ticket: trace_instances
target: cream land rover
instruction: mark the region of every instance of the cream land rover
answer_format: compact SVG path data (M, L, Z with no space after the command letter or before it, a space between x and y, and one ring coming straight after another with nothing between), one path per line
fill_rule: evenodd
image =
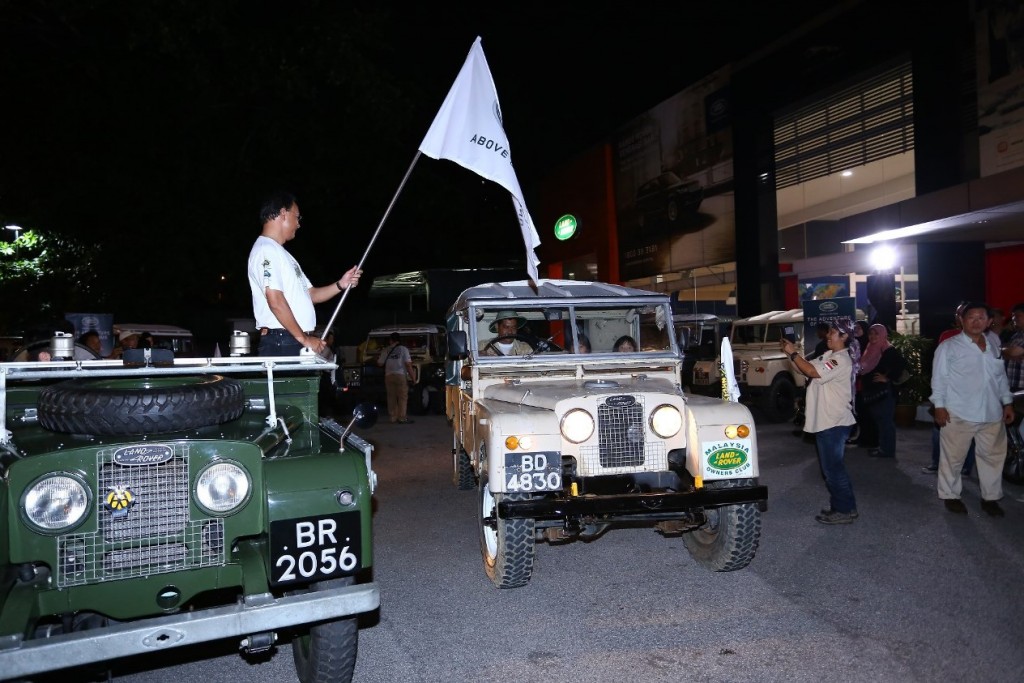
M522 587L532 576L536 541L559 542L595 538L617 524L649 523L664 535L681 535L690 554L710 571L730 571L746 568L756 553L768 490L758 482L757 438L749 410L742 405L705 397L685 396L680 385L681 354L675 337L669 298L665 295L596 282L545 280L535 289L525 281L479 285L464 291L447 314L449 362L446 371L446 410L453 427L453 479L458 488L477 490L479 536L485 572L497 588ZM514 336L498 337L497 322L512 313L519 326ZM628 336L635 341L635 351L615 352L618 340ZM590 340L590 353L580 346L583 339Z

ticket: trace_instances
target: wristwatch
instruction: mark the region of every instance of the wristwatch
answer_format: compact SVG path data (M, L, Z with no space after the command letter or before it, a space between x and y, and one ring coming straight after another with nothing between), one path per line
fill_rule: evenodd
M795 351L789 354L789 358L791 361L795 361L799 353Z

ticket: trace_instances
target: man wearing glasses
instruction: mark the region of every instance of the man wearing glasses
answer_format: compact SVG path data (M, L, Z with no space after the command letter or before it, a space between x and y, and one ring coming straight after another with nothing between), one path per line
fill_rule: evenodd
M248 276L252 297L256 326L260 332L259 356L296 356L304 346L319 354L324 349L325 341L312 335L316 322L314 304L326 302L346 289L357 285L362 272L357 265L348 270L339 280L320 287L313 287L296 260L282 245L294 238L301 222L301 217L295 196L287 192L278 192L267 198L260 208L262 232L253 246L248 259Z

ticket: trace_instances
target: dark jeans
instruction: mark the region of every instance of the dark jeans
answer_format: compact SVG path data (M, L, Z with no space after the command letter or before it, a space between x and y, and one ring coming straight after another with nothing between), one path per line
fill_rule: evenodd
M878 447L878 441L879 437L875 422L870 413L870 408L867 404L863 402L862 392L858 392L855 401L856 414L859 430L857 441L857 445L861 447L870 448L874 448Z
M301 344L293 337L288 333L280 334L272 331L268 334L260 337L258 356L298 356L303 348Z
M853 489L844 462L845 441L851 430L851 426L838 426L815 433L820 467L830 495L830 506L832 510L843 513L849 513L856 509L856 504Z
M895 398L891 390L885 398L869 405L870 416L877 430L878 438L878 447L885 457L894 457L896 448L896 430L894 420Z

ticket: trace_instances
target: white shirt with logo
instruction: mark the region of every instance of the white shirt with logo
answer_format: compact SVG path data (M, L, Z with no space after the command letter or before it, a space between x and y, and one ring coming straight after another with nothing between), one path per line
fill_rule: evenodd
M252 295L254 315L257 327L265 327L275 329L283 328L282 323L275 317L268 304L264 289L269 288L282 292L297 322L303 331L312 331L316 324L315 310L309 291L312 285L301 269L298 263L284 247L272 239L261 235L253 245L248 261L248 277Z

